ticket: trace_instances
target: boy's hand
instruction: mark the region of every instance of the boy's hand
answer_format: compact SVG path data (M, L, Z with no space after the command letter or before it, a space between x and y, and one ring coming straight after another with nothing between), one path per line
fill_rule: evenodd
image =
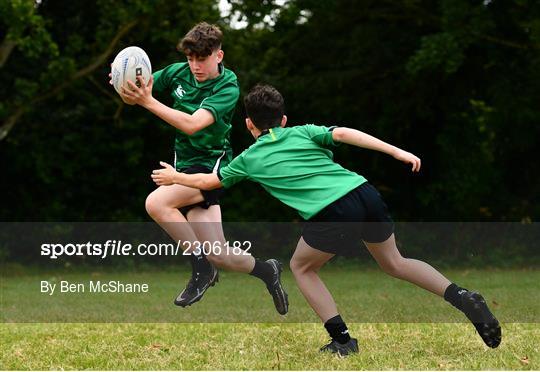
M123 102L129 105L135 105L136 103L125 97L123 97L120 93L120 96ZM108 75L109 79L109 84L112 85L113 85L112 78L112 73L111 71ZM112 62L111 65L112 67Z
M421 165L421 160L413 154L397 148L397 152L394 154L394 158L398 160L402 161L406 163L412 164L412 171L417 173L420 169Z
M152 100L153 75L151 76L147 84L143 76L136 76L140 84L140 88L131 81L129 79L127 82L129 89L122 88L120 94L125 103L127 101L133 102L140 105L144 107L148 103Z
M109 84L112 85L113 85L112 78L112 72L109 72L108 76L109 78ZM112 70L112 62L110 65L110 66Z
M174 184L174 179L178 172L170 165L164 162L160 161L160 165L164 167L162 169L154 170L153 171L151 176L154 182L159 186L166 186Z

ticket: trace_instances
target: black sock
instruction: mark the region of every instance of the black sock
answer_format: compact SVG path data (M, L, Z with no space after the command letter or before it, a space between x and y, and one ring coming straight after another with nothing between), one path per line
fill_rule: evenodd
M192 274L195 274L197 272L204 274L210 273L211 269L211 265L210 263L207 259L205 255L202 254L198 255L192 254L190 255L192 270Z
M339 314L334 317L328 320L324 324L324 326L328 332L331 338L342 344L346 343L350 340L350 336L348 332L348 328Z
M266 262L262 261L256 259L254 267L250 275L252 275L264 281L267 285L271 284L274 274L274 269L272 265Z
M454 306L455 307L463 312L463 308L461 296L465 290L466 293L468 290L464 288L458 287L455 283L451 283L446 289L444 295L444 299Z

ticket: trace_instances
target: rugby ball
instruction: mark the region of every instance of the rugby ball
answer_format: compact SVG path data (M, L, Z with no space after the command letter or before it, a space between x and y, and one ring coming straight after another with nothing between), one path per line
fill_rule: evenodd
M112 84L117 92L120 93L122 87L128 89L129 87L126 81L130 80L138 86L140 86L137 76L142 75L147 83L151 76L152 72L150 60L144 50L135 46L130 46L119 52L115 58L111 66L111 76Z

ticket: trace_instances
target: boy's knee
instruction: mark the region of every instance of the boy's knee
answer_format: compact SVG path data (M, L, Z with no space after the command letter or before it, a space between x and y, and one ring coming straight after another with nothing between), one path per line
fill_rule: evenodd
M147 196L147 197L145 201L145 208L147 212L151 217L155 219L159 214L161 209L159 204L154 194L152 193Z
M207 260L212 264L217 267L223 267L226 263L227 262L225 258L220 255L218 255L210 254L206 256Z
M145 204L145 208L147 212L155 221L166 220L170 217L170 212L175 210L175 208L167 205L162 201L160 197L153 192L146 197Z
M297 260L294 259L294 257L289 261L289 265L291 272L295 273L299 268L299 264L298 264Z
M383 265L381 265L381 267L385 273L391 276L396 277L398 278L402 276L402 272L403 264L402 266L404 259L402 258L400 259L394 260L387 262Z
M238 256L237 256L230 254L223 253L218 255L214 254L210 254L206 256L209 262L213 264L215 266L224 269L231 269L235 267L239 264L238 260Z
M293 257L289 262L289 266L293 274L297 275L305 273L309 271L315 271L315 269L311 263L303 261L304 260L298 260Z

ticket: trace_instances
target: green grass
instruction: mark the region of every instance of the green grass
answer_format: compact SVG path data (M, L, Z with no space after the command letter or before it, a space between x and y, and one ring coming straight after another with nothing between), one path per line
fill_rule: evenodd
M303 370L416 369L540 369L539 285L540 272L531 270L450 271L444 273L462 285L482 292L499 318L503 320L503 344L496 350L486 348L470 323L461 323L464 317L437 297L406 283L388 277L378 271L363 270L350 266L331 266L321 274L336 298L341 312L348 323L351 334L359 339L361 354L343 359L318 353L317 349L327 341L328 336L295 287L290 273L286 271L284 280L290 295L291 309L287 318L276 314L264 287L255 279L240 274L222 273L221 282L207 293L203 301L187 309L177 308L170 303L181 283L187 279L188 273L165 272L117 273L106 272L68 273L12 273L2 278L2 316L4 323L0 324L1 359L0 369L123 369L190 369L194 370L297 369ZM95 294L48 296L40 293L36 281L44 279L84 281L91 277L106 280L149 281L152 293L141 295ZM24 323L39 317L58 323ZM196 323L206 318L208 323ZM102 323L83 323L96 320Z
M184 369L194 370L285 369L308 370L411 369L539 369L539 350L540 332L537 324L504 324L504 343L496 350L486 348L468 324L349 324L351 333L359 338L362 353L345 359L319 354L316 349L328 338L319 324L163 324L116 324L2 324L2 360L0 368L21 370L70 369L120 369L125 370L138 369L165 370Z

